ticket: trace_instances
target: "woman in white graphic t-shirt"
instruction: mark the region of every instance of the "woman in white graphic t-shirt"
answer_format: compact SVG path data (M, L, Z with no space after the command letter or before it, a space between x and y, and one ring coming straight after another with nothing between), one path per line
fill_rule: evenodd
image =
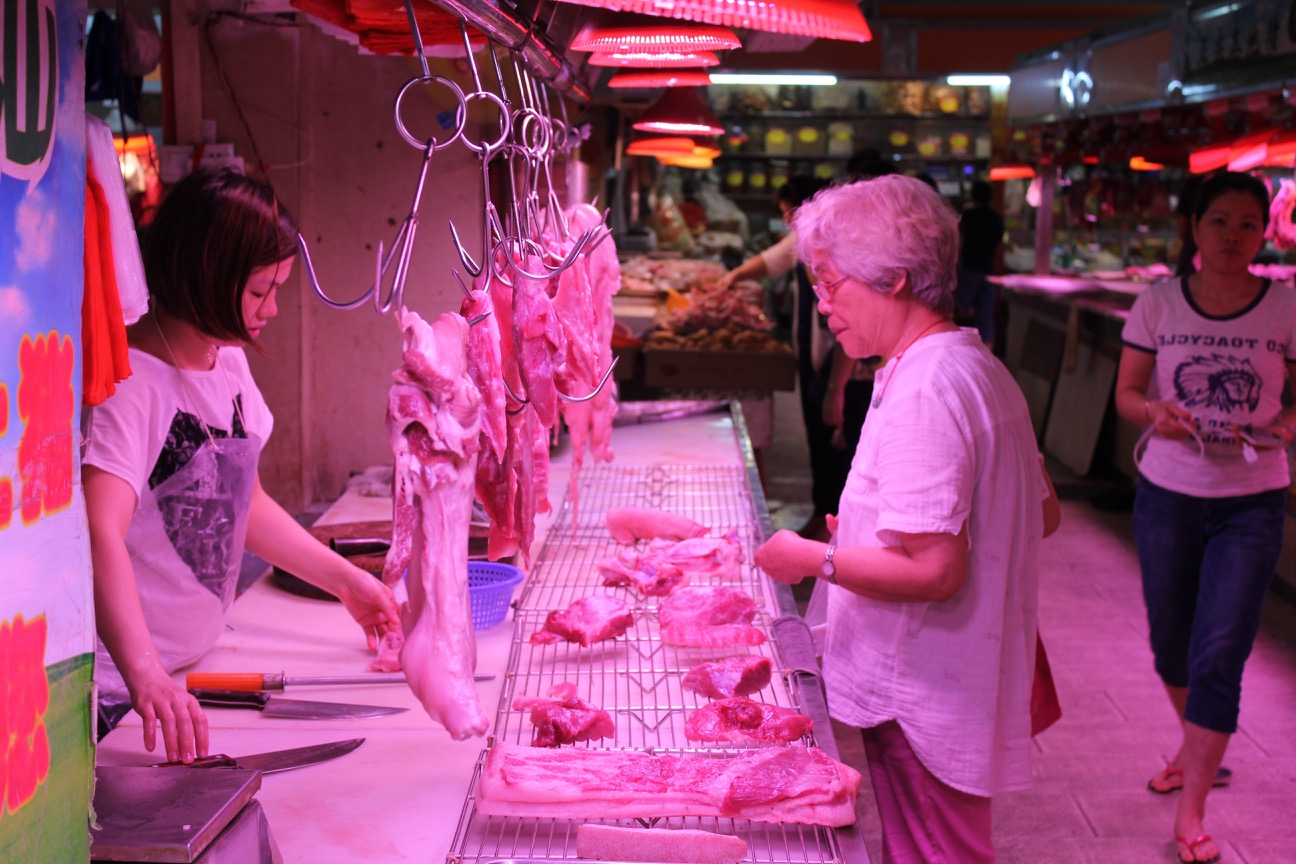
M1173 828L1179 859L1186 862L1217 861L1221 853L1203 826L1207 791L1231 779L1221 763L1238 718L1242 672L1258 629L1262 605L1280 554L1289 474L1285 449L1296 437L1296 410L1282 408L1283 384L1296 378L1296 291L1250 274L1248 267L1264 243L1270 202L1263 182L1246 174L1224 172L1203 183L1192 211L1191 238L1200 251L1200 269L1180 279L1153 284L1137 299L1126 324L1115 400L1121 417L1147 429L1134 512L1134 526L1156 670L1181 721L1183 734L1175 755L1148 783L1149 790L1163 795L1182 789Z
M142 239L151 310L127 331L132 375L91 414L82 474L91 545L98 644L96 662L101 736L133 708L142 717L145 748L152 751L160 727L168 761L189 762L208 753L207 722L199 704L171 675L208 652L221 632L234 595L244 548L340 598L372 644L388 630L399 630L399 613L390 589L311 537L260 485L256 463L274 421L249 372L243 346L253 345L277 310L276 293L289 277L297 251L297 229L268 186L232 171L191 173L171 190Z

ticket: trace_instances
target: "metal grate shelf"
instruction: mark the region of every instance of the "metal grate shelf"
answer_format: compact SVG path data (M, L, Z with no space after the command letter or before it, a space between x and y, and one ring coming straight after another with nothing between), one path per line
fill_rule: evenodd
M492 740L529 745L533 730L528 711L511 708L518 696L545 696L553 685L571 681L581 699L608 711L616 725L616 737L565 746L594 749L641 749L722 757L739 752L744 744L689 742L683 732L688 715L711 700L682 688L682 676L701 662L739 655L769 656L774 670L770 684L750 698L791 709L803 705L797 679L788 676L771 625L777 613L751 560L763 532L746 471L736 467L685 465L616 466L600 465L585 469L579 483L579 506L565 497L517 603L512 644ZM752 623L769 638L763 645L722 648L675 647L662 642L656 613L662 598L640 596L631 588L603 587L596 564L621 548L609 535L604 521L608 509L619 506L652 507L683 515L711 528L711 537L734 533L744 556L738 579L692 579L690 585L723 585L747 592L757 603L758 615ZM513 859L548 861L574 859L577 820L489 817L477 813L475 803L485 751L475 770L448 863L477 864ZM653 827L697 828L745 838L751 864L825 864L842 860L841 848L835 830L797 824L777 825L729 819L678 817L653 821ZM577 599L597 592L620 597L632 608L636 623L622 636L583 648L576 644L532 645L529 640L551 611L564 609ZM591 820L624 826L647 825L643 820ZM798 743L813 744L813 735Z

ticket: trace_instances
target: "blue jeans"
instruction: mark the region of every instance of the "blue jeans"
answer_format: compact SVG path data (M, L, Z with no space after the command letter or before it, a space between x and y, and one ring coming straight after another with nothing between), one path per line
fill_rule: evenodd
M1156 670L1167 686L1189 689L1184 719L1206 729L1227 734L1236 733L1243 669L1258 631L1264 600L1277 564L1282 542L1287 489L1226 498L1201 498L1173 492L1139 478L1134 509L1134 528Z

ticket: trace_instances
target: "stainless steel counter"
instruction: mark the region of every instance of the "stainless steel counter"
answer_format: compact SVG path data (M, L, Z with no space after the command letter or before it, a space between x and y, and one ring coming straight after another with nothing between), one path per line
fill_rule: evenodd
M460 859L452 847L485 739L457 742L427 717L405 685L300 688L288 697L407 707L406 713L363 721L316 721L269 719L250 711L209 709L213 752L241 755L357 737L368 739L358 750L333 761L265 777L258 796L285 861L344 862ZM359 631L337 602L311 600L286 593L262 580L237 601L219 644L190 671L271 671L295 675L362 674L370 659ZM668 471L696 465L727 478L723 506L748 508L751 515L750 543L758 543L770 529L740 413L716 413L616 428L612 441L618 457L612 467L624 471ZM478 685L484 708L492 717L502 695L520 686L508 659L519 641L513 618L489 631L478 633L478 672L495 672L498 678ZM133 713L99 745L98 762L104 765L145 765L159 760L157 755L144 753L138 719ZM332 523L390 518L390 501L349 492L324 517ZM762 605L771 620L793 606L789 591L751 572L752 590L763 590ZM561 453L554 460L550 481L552 501L562 502L569 475L569 458ZM859 837L845 831L841 859L852 864L867 864L867 854ZM569 512L564 505L537 524L536 552L558 533L553 519ZM826 716L816 719L816 728L831 730ZM742 500L733 500L733 489L744 489ZM810 686L798 680L788 687Z

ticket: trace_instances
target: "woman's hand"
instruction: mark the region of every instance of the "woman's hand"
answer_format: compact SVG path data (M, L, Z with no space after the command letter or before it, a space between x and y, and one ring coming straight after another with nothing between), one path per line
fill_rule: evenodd
M336 593L347 610L364 631L369 651L376 651L381 637L389 631L400 632L401 628L398 606L390 588L374 576L358 568L352 567L347 580Z
M1145 413L1156 433L1165 439L1178 440L1188 437L1190 430L1195 430L1195 423L1190 412L1179 404L1172 402L1155 400L1146 402Z
M196 758L208 756L209 739L207 719L197 700L169 676L161 666L154 665L129 675L127 682L133 707L143 720L144 748L151 753L155 748L158 728L160 724L167 761L190 763Z
M829 386L825 393L822 408L822 418L824 425L833 428L843 427L844 419L845 389L843 380L841 387Z
M1268 431L1279 438L1284 442L1284 448L1290 447L1296 439L1296 426L1281 420L1268 428Z
M807 576L817 575L818 563L822 560L826 544L804 539L793 531L784 529L777 532L755 552L754 563L772 579L783 584L794 585Z

